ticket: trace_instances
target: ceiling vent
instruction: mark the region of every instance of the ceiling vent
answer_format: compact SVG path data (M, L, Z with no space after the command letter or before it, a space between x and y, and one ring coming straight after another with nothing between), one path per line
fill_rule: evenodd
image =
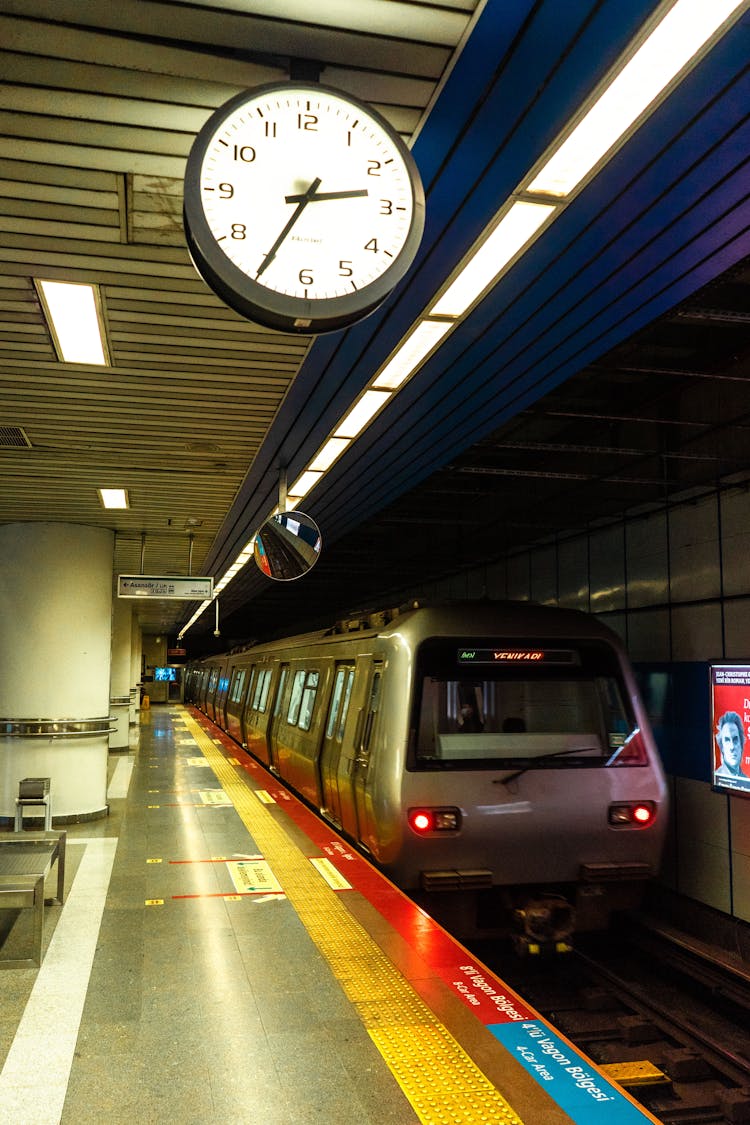
M0 448L31 448L32 445L25 432L22 428L10 426L0 426Z

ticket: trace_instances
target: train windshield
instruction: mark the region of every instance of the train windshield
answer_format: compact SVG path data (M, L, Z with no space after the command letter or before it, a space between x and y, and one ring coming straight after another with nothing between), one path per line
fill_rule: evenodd
M506 768L524 773L527 769L597 767L647 764L645 749L631 711L616 652L602 643L570 644L558 640L535 643L533 648L504 640L493 644L441 639L426 642L420 647L413 727L413 761L416 768Z

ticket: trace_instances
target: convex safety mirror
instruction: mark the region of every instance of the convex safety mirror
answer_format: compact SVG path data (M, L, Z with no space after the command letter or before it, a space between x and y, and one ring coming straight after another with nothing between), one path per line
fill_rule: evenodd
M256 535L254 547L255 562L263 573L270 578L279 581L289 581L299 578L308 572L318 559L321 548L321 538L319 528L313 519L300 511L293 510L275 515L267 520Z

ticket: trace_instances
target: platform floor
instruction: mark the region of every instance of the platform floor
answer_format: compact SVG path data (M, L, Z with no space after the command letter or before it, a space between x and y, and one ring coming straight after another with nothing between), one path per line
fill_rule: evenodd
M131 754L111 755L109 794L111 815L104 820L68 827L67 901L46 910L45 955L41 968L0 971L0 1120L20 1125L140 1125L226 1122L230 1125L392 1125L463 1123L467 1125L637 1125L652 1120L498 980L350 849L348 845L201 716L188 707L169 705L144 712ZM14 920L0 913L0 958L23 940L24 911Z

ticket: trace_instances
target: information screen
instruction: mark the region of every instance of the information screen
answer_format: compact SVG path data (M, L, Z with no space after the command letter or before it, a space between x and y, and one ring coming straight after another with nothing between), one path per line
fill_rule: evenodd
M726 663L710 665L710 686L712 713L711 732L711 768L713 785L716 789L750 796L750 664Z
M540 664L576 664L576 654L571 650L523 647L501 644L491 648L462 648L458 650L458 663L464 665L510 664L517 665Z

